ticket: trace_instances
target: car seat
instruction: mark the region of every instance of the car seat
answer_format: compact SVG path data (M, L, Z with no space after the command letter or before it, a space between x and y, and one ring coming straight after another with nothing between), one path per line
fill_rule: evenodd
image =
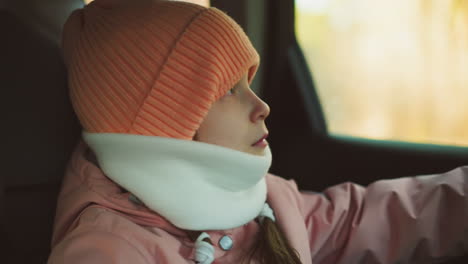
M60 32L64 22L72 10L83 5L82 1L55 0L29 1L0 1L0 30L2 37L0 44L0 84L2 88L1 104L2 110L2 159L4 163L0 185L0 194L4 191L3 197L0 195L0 221L1 251L5 250L0 263L45 263L50 252L50 242L57 197L66 164L79 138L80 128L68 99L66 72L60 53Z

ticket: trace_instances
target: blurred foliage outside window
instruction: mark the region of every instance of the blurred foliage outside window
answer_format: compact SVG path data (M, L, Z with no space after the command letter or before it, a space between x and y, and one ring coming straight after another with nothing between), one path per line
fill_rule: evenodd
M307 60L321 101L330 133L376 139L394 140L435 144L468 146L468 1L464 0L296 0L296 35Z

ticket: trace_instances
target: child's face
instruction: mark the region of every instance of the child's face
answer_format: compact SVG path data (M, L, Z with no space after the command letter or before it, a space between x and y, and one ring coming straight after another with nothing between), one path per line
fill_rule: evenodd
M265 123L265 119L269 115L270 109L268 105L258 97L249 87L246 73L241 80L224 96L214 103L199 128L193 140L209 143L225 147L256 155L263 155L267 144L265 140L259 144L255 144L268 133Z

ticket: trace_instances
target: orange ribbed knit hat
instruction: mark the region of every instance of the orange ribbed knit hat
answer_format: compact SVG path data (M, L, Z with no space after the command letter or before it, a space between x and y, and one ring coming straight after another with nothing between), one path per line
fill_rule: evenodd
M64 59L68 69L69 86L71 102L84 130L95 133L120 133L169 137L183 139L192 139L196 131L213 103L221 97L239 81L244 74L248 73L249 83L253 79L259 63L259 57L245 33L237 23L220 10L182 2L155 0L97 0L81 9L75 10L68 19L64 27L62 45Z

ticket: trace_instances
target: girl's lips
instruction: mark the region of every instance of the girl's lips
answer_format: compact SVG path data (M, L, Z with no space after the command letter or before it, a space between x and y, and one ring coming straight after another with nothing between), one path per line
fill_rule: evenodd
M252 144L252 146L259 147L266 147L268 145L268 141L267 143L266 139L268 136L268 134L265 134L262 138L257 141L256 143Z
M266 139L263 139L259 141L252 146L256 147L260 147L263 148L267 146L268 145L268 141L267 143Z

